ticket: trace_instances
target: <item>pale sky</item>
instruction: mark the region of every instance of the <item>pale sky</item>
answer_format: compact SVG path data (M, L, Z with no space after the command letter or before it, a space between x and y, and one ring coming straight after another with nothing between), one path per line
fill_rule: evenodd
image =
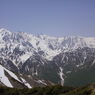
M0 0L0 28L5 28L11 31L16 32L20 31L24 32L28 32L34 34L34 35L39 34L44 34L52 36L88 36L92 37L91 36L95 37L95 0Z

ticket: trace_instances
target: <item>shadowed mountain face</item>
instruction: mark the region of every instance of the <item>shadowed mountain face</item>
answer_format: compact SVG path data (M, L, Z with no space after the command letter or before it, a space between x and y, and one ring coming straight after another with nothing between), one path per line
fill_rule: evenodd
M34 35L21 32L22 33L17 33L11 32L5 29L0 29L0 65L4 68L6 69L15 74L21 79L20 77L24 77L24 78L30 85L30 86L41 85L43 86L48 85L52 85L53 83L57 84L66 85L79 86L90 83L95 82L95 76L94 78L95 70L95 38L77 37L63 37L59 38L46 36L47 35L42 35L34 36ZM10 77L9 73L7 71L7 77ZM4 83L3 80L2 83ZM36 82L36 83L33 82L37 81ZM30 82L32 81L33 83ZM31 76L31 80L30 78Z

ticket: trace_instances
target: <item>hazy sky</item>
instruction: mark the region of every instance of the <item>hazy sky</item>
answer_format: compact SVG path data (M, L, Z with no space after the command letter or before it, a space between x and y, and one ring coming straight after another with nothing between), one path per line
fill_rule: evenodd
M2 27L16 32L20 31L27 32L34 34L44 34L54 36L91 36L95 37L95 0L0 0L0 28L2 28Z

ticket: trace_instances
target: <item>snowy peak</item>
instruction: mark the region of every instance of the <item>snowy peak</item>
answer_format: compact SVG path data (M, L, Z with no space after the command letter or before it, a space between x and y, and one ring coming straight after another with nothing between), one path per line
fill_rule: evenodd
M8 30L4 28L2 28L1 27L0 32L5 32L3 31L7 32Z
M12 33L8 30L3 28L0 29L0 34L4 35L6 34L10 34Z

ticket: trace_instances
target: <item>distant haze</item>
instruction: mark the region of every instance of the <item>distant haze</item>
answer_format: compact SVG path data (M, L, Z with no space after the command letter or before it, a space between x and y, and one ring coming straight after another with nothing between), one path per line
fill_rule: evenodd
M0 0L0 28L5 28L11 31L17 32L21 31L22 32L28 32L36 35L39 34L44 34L52 36L91 36L95 37L95 0Z

